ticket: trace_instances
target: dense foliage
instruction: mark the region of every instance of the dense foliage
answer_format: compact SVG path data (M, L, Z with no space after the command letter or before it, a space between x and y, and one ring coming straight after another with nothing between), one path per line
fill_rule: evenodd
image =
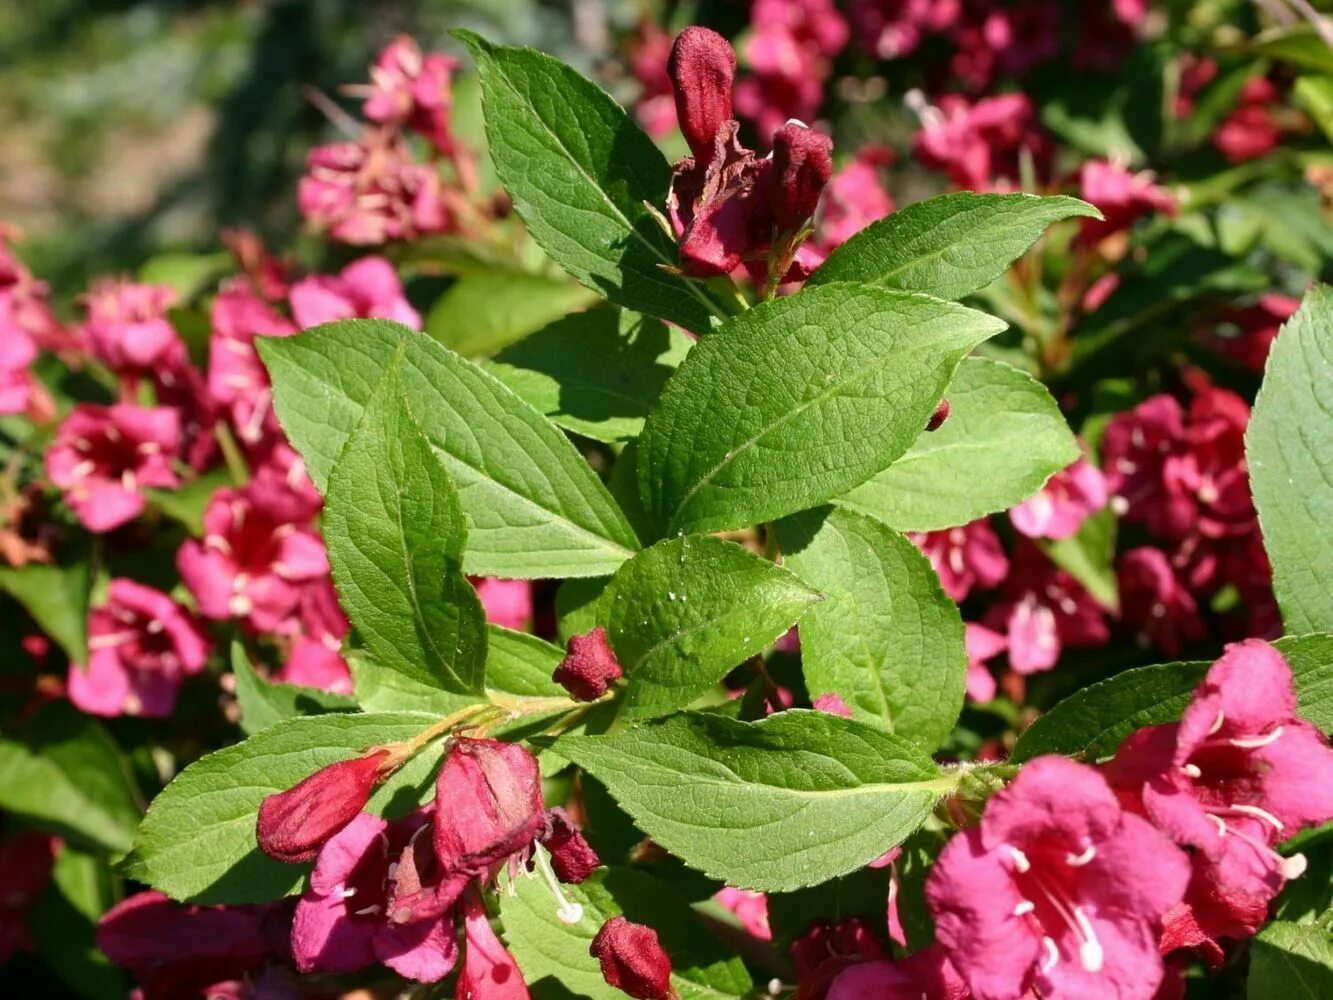
M306 224L299 250L284 254L248 230L219 233L224 252L167 255L92 283L71 308L25 261L17 232L0 242L0 951L30 995L264 998L350 996L731 998L1291 998L1333 995L1333 370L1332 228L1333 22L1305 3L992 0L753 0L747 25L707 4L632 26L578 29L620 53L589 78L553 56L458 29L449 55L397 36L338 103L315 95L346 135L310 150L293 199Z

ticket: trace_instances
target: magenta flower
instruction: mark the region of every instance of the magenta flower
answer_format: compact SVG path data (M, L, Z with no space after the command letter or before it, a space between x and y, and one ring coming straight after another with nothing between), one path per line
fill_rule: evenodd
M1147 15L1147 0L1101 0L1080 6L1077 21L1078 31L1073 60L1075 67L1081 70L1092 69L1112 73L1122 68L1124 61L1137 42L1137 29Z
M208 390L212 398L228 412L237 436L244 445L251 446L279 430L272 408L272 392L268 376L255 348L255 336L288 336L297 328L258 295L249 281L238 279L227 283L214 300L211 311L212 333L209 344Z
M1171 193L1155 184L1155 175L1147 171L1135 173L1114 162L1099 160L1084 161L1080 175L1081 197L1102 211L1105 221L1088 218L1080 219L1080 236L1086 243L1095 243L1112 234L1126 230L1141 217L1158 211L1173 216L1178 208L1176 199Z
M861 918L848 918L837 922L817 921L792 942L790 951L798 986L796 997L800 1000L825 1000L833 983L845 969L886 958L881 939L869 922Z
M676 996L670 982L672 964L655 931L650 927L630 921L618 915L609 919L599 930L590 947L590 953L598 959L604 980L613 987L638 1000L670 1000Z
M0 842L0 963L6 962L20 949L29 949L33 943L23 922L27 912L49 885L55 860L62 844L59 840L43 833L26 832L11 836Z
M398 277L391 264L382 257L368 256L351 263L337 275L314 275L296 283L290 291L290 303L297 325L303 329L338 320L358 318L386 318L418 330L421 326L421 317L406 300Z
M1009 561L989 521L983 518L963 526L925 533L910 533L908 537L921 549L931 562L946 594L956 602L964 600L975 587L991 588L1003 581L1009 570Z
M525 856L545 825L540 775L535 757L521 746L489 739L454 738L436 781L434 809L434 847L442 871L446 876L465 875L470 878L488 878L502 863Z
M881 1000L919 1000L922 996L934 1000L968 1000L970 995L966 984L937 944L897 961L872 961L851 965L836 976L827 994L828 1000L860 1000L871 997Z
M916 134L914 142L917 157L926 167L943 171L957 188L974 190L1010 189L1018 183L1020 161L1025 155L1032 158L1040 176L1049 172L1050 148L1048 141L1035 130L1035 112L1031 101L1023 94L1013 93L979 99L975 104L957 94L947 94L940 98L938 107L923 109L922 129Z
M22 413L29 408L36 383L28 370L38 355L37 343L22 328L13 323L6 314L11 308L8 297L0 292L0 414Z
M362 112L367 119L379 123L400 124L424 136L443 153L453 153L454 141L450 132L451 78L458 65L457 61L441 53L423 54L415 40L408 36L398 36L382 50L370 70L371 82L366 87L348 88L366 96Z
M808 270L812 270L822 262L832 250L870 224L887 216L894 210L894 202L884 187L880 176L882 168L893 161L892 149L867 144L859 150L854 160L833 175L827 187L815 237L801 248L802 260Z
M1080 458L1065 469L1055 474L1038 493L1009 511L1010 520L1018 531L1033 538L1065 539L1075 535L1087 519L1105 507L1108 501L1108 490L1102 473L1084 458Z
M991 606L984 617L985 624L1005 633L1008 641L1010 666L1019 674L1028 674L1052 669L1065 646L1099 646L1110 640L1104 609L1069 573L1055 567L1032 543L1023 543L1016 549L1012 570L1003 590L1003 599Z
M545 814L545 829L540 836L542 845L549 851L553 870L560 881L569 884L583 883L601 864L600 859L579 828L569 817L565 810L557 807L550 810Z
M521 972L513 958L493 930L479 892L473 886L462 897L461 906L464 920L465 954L455 993L457 1000L529 1000L530 995Z
M328 576L329 567L323 541L309 523L314 512L303 498L268 477L257 477L240 490L224 489L215 492L203 516L204 538L187 540L177 553L177 567L186 586L193 592L203 616L215 619L241 618L260 631L279 631L298 608L304 585Z
M475 577L470 579L477 593L489 622L510 629L522 631L530 626L533 616L532 585L530 581Z
M584 634L572 636L568 643L568 651L551 678L569 691L574 698L583 701L594 701L603 696L615 682L623 676L623 671L610 645L605 628L599 626Z
M181 445L180 419L176 410L122 405L105 406L84 403L74 407L56 432L56 437L46 452L46 471L52 482L64 491L66 501L87 529L99 533L111 531L138 516L146 506L143 487L174 488L179 482L171 464Z
M943 33L955 25L961 15L961 0L852 0L851 15L857 40L868 52L885 60L892 60L913 53L926 35Z
M410 980L435 983L450 972L458 958L451 912L442 911L425 918L398 920L395 897L400 883L409 877L418 878L422 866L409 856L409 850L429 849L430 833L428 813L424 809L392 824L362 812L323 845L306 891L296 906L290 941L295 964L300 972L349 973L379 962Z
M849 37L849 26L830 0L753 0L750 18L754 28L746 47L747 60L753 73L742 80L736 90L736 105L741 114L754 122L762 135L772 134L791 118L807 121L816 118L823 100L823 82L830 74L830 59L845 47Z
M629 68L631 73L641 86L641 92L635 104L635 114L640 124L649 135L658 138L671 132L677 124L675 102L671 80L666 68L672 48L672 36L649 20L642 20L636 28L630 54Z
M128 579L118 578L110 581L106 604L90 612L88 631L89 660L86 667L71 664L66 685L70 699L81 711L100 716L138 715L148 717L169 717L185 677L199 673L205 665L211 644L197 621L168 595Z
M968 671L966 681L966 695L972 701L985 702L995 698L997 687L995 679L985 663L1008 648L1008 642L1005 636L981 624L969 622L965 626L965 644L968 661Z
M1225 356L1256 373L1262 373L1272 344L1278 333L1280 326L1296 312L1300 304L1298 299L1278 294L1260 295L1253 304L1232 309L1223 314L1201 338L1205 343Z
M87 314L84 335L91 351L119 375L137 377L151 376L162 367L178 367L185 362L185 346L167 316L167 311L176 301L176 292L168 286L143 284L113 279L96 283L84 298Z
M1032 988L1051 1000L1080 997L1151 1000L1164 974L1157 946L1162 917L1184 896L1190 869L1185 855L1144 819L1124 810L1098 771L1060 757L1041 757L1027 763L1009 787L989 800L980 825L957 835L948 843L927 879L926 897L936 921L937 939L977 1000L1014 1000Z
M1333 753L1320 731L1297 717L1291 670L1279 652L1266 642L1253 639L1231 645L1208 672L1178 724L1149 727L1128 737L1117 753L1111 779L1119 787L1141 795L1145 813L1178 842L1195 848L1210 862L1217 882L1235 892L1272 897L1284 882L1305 870L1303 856L1282 857L1272 847L1303 828L1333 819Z
M1273 112L1282 97L1277 87L1264 76L1250 78L1243 87L1238 104L1213 135L1213 144L1233 165L1263 156L1276 149L1281 140L1282 130Z
M1177 656L1187 646L1204 638L1206 631L1195 600L1179 579L1166 554L1150 545L1125 551L1117 566L1122 621L1144 641L1155 646L1168 656Z
M325 766L286 791L267 796L261 804L257 815L256 838L261 849L276 860L291 863L313 860L327 841L350 823L360 814L376 784L384 778L387 751L381 750Z
M274 674L274 680L283 683L323 690L339 694L352 694L354 687L348 664L339 651L340 643L331 648L327 641L302 634L294 640L284 663Z
M760 940L772 940L772 932L769 922L767 896L763 893L740 889L728 886L718 891L713 898L717 903L733 913L737 917L746 933Z
M1167 460L1184 451L1186 438L1183 409L1173 397L1161 394L1149 398L1131 410L1117 414L1108 424L1103 437L1102 458L1108 486L1114 497L1113 504L1121 518L1146 525L1155 536L1177 538L1188 530L1194 513L1186 498L1168 493L1164 482Z
M1244 940L1254 935L1267 920L1269 907L1275 892L1245 892L1227 884L1219 877L1214 865L1201 854L1191 855L1191 879L1184 899L1169 911L1165 918L1159 949L1164 956L1182 948L1195 952L1216 968L1225 961L1224 940Z

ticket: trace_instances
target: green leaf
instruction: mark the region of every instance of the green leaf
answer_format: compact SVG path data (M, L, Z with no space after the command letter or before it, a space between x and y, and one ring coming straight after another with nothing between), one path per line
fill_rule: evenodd
M638 719L663 714L683 707L720 680L736 665L759 652L787 631L820 596L790 573L737 544L708 536L689 536L661 542L627 562L612 580L601 599L599 619L606 625L609 639L627 678L625 713Z
M87 664L87 626L90 591L90 560L82 557L62 565L30 563L22 567L0 566L0 590L7 592L23 606L42 630L62 647L72 664Z
M1085 520L1075 535L1069 538L1040 543L1048 556L1055 564L1069 573L1104 607L1115 609L1119 606L1119 586L1114 564L1118 523L1114 512L1109 506Z
M608 309L596 309L564 318L500 353L486 369L530 404L566 430L609 443L624 442L638 436L667 379L683 359L693 343L685 334L656 320Z
M864 724L822 712L794 710L751 724L709 714L685 713L614 736L561 738L555 749L600 780L649 836L690 866L732 885L764 891L788 891L824 882L864 866L914 832L956 782L911 743Z
M785 566L825 596L801 620L802 667L810 695L837 694L859 720L875 724L933 751L947 738L962 708L967 668L963 623L956 605L945 595L928 559L907 539L881 523L853 512L828 507L787 518L779 524Z
M694 331L706 331L719 308L702 285L662 269L679 264L674 242L660 226L645 204L660 205L670 182L671 168L656 146L609 95L558 60L533 50L492 45L472 32L455 31L476 58L482 88L490 155L520 217L545 251L579 281L626 308L667 319Z
M1260 55L1285 62L1300 69L1324 73L1333 73L1333 51L1312 25L1300 24L1293 27L1279 27L1267 32L1258 38L1255 47Z
M665 535L745 527L807 509L850 490L897 460L920 434L961 359L976 345L1005 327L1001 321L964 307L919 295L866 286L828 285L758 306L699 342L669 381L639 440L639 484L645 507Z
M354 757L374 746L411 739L437 720L432 714L402 712L369 714L333 714L284 720L240 743L207 755L183 770L151 804L123 866L124 873L177 899L207 904L263 903L296 890L310 866L282 864L262 854L255 840L257 809L266 796L289 788L326 765ZM439 756L426 751L416 756L378 788L367 805L367 810L400 817L432 796L430 780Z
M637 536L599 479L564 434L492 376L425 336L384 320L360 320L329 324L289 338L260 338L259 349L273 379L277 414L317 485L323 490L343 446L358 425L379 378L403 349L402 376L407 405L457 489L468 524L464 569L468 574L517 578L607 575L639 548Z
M183 525L195 536L203 536L203 516L208 504L216 490L233 485L231 471L223 467L197 477L176 490L152 489L144 491L152 503L165 514Z
M577 997L593 1000L623 1000L625 994L604 982L598 960L590 954L590 944L603 923L615 915L652 926L672 961L672 985L682 1000L751 996L754 985L741 960L706 928L684 898L667 882L627 867L600 870L582 884L563 886L561 891L583 908L582 919L573 925L562 923L556 915L557 905L549 888L534 874L516 879L516 893L500 895L506 940L536 1000Z
M1321 75L1317 76L1303 76L1297 79L1293 92L1298 102L1311 116L1323 132L1326 138L1333 142L1333 76Z
M412 680L458 693L478 692L482 687L485 659L485 615L477 594L460 569L467 528L454 486L405 404L399 361L389 367L329 479L322 528L340 601L351 622L381 667L398 671Z
M425 318L425 331L446 346L467 357L490 356L573 311L590 306L599 300L596 294L577 284L540 275L518 272L491 271L463 276L437 300Z
M960 192L939 196L907 206L870 225L839 246L808 280L807 287L843 281L860 282L932 295L944 299L958 299L986 286L1035 243L1051 224L1072 217L1102 218L1096 207L1072 197L1041 197L1025 194L986 194Z
M891 465L834 502L868 515L902 531L931 531L964 524L983 516L1010 508L1038 492L1050 477L1076 460L1080 453L1076 440L1048 389L1030 376L999 362L979 358L965 358L944 394L950 405L950 416L938 430L921 433L908 451Z
M249 736L287 718L356 710L356 701L350 697L318 689L264 680L256 672L241 642L233 641L231 651L231 661L237 701L240 711L240 727Z
M119 853L129 848L140 819L140 798L126 762L116 742L100 723L78 712L66 702L52 703L26 722L21 731L0 736L0 809L22 818L33 825L97 849Z
M569 692L552 680L552 676L565 654L563 649L535 636L490 624L486 666L486 685L488 690L522 698L567 698Z
M1247 994L1248 1000L1324 1000L1333 994L1333 931L1324 923L1302 924L1274 921L1258 933L1252 945Z
M180 302L188 303L211 287L215 287L218 280L235 269L235 260L230 252L220 250L209 254L165 253L149 258L138 270L137 281L144 283L170 286L176 293Z
M1308 292L1299 311L1283 326L1272 348L1246 435L1246 452L1254 498L1267 551L1273 566L1274 587L1288 632L1333 631L1333 538L1328 529L1333 520L1333 370L1333 289L1318 285Z
M1079 755L1095 760L1112 755L1126 736L1144 726L1177 721L1211 664L1203 660L1148 666L1129 670L1074 693L1031 724L1020 736L1010 758L1017 763L1045 753ZM1333 731L1333 636L1324 634L1285 637L1273 643L1291 665L1300 715L1325 732Z

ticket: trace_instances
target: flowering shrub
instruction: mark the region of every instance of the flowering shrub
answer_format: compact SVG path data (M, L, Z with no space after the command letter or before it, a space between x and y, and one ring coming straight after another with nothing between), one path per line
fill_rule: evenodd
M10 233L0 248L0 573L7 654L0 756L0 957L37 952L71 991L88 996L276 998L328 996L949 998L982 1000L1333 995L1333 395L1333 300L1326 285L1331 25L1305 4L1268 4L1271 30L1250 36L1261 16L1242 4L1043 3L755 0L740 51L710 27L642 24L627 41L631 110L554 57L455 32L471 63L396 38L348 94L361 100L359 135L311 151L296 197L311 230L339 248L320 265L271 254L252 234L230 233L231 274L171 284L107 277L62 318ZM456 128L454 84L467 72L480 84L485 132ZM857 117L895 98L907 130L870 136ZM682 150L673 165L649 134Z

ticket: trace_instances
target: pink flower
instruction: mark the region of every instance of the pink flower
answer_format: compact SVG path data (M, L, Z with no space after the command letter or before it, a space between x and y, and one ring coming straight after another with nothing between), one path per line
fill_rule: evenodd
M330 648L327 642L302 634L295 639L282 666L274 675L274 680L283 683L323 690L339 694L352 694L354 686L347 662L340 654L337 648Z
M247 446L256 445L265 435L279 432L272 408L272 393L268 376L255 348L256 336L286 336L296 332L296 327L259 296L248 280L236 279L227 283L213 301L211 313L212 333L209 344L208 390L213 399L228 411L238 438Z
M980 99L974 104L958 94L947 94L940 98L938 108L924 108L922 126L914 138L916 157L927 167L943 171L958 189L993 190L1016 187L1020 177L1020 160L1029 156L1039 177L1049 171L1050 147L1046 139L1035 130L1035 111L1027 95L1015 93Z
M1030 542L1016 549L1012 571L1003 590L1003 599L992 606L985 616L985 624L1004 631L1008 639L1010 665L1015 672L1024 675L1052 669L1065 646L1099 646L1110 640L1104 611L1096 601L1070 574L1056 567Z
M835 692L828 692L819 695L812 699L812 706L815 710L849 719L853 717L851 710L841 696Z
M1168 456L1162 470L1165 491L1182 510L1188 508L1191 527L1210 539L1249 534L1255 527L1255 514L1249 488L1244 439L1250 413L1249 405L1238 394L1201 382L1197 387L1189 407L1186 434L1187 447L1183 453Z
M746 55L753 74L742 81L736 92L737 107L741 114L755 121L761 134L771 134L792 118L808 122L817 116L823 96L822 82L829 74L829 59L844 48L850 35L847 23L830 0L753 0L750 22L756 27L747 44Z
M489 622L510 629L522 631L530 626L533 616L532 586L530 581L493 578L470 578L482 604Z
M862 1000L872 996L878 1000L918 1000L923 996L933 1000L968 1000L970 994L966 985L938 945L933 946L896 961L874 961L851 965L836 976L827 994L828 1000Z
M1159 946L1163 956L1181 948L1195 951L1213 966L1220 966L1225 958L1223 939L1241 940L1253 936L1267 920L1273 892L1252 893L1238 890L1220 880L1215 867L1202 854L1191 855L1191 879L1184 899L1167 913Z
M1065 539L1074 536L1088 518L1104 508L1108 501L1107 486L1102 473L1084 458L1080 458L1068 467L1054 475L1038 493L1009 511L1010 522L1021 533L1033 538Z
M991 588L1003 581L1009 570L1009 562L997 536L987 520L983 518L963 526L925 533L912 533L908 536L930 559L946 594L956 602L963 601L975 587Z
M1272 847L1305 827L1333 819L1333 752L1318 729L1296 717L1296 702L1290 668L1276 649L1259 639L1232 644L1210 669L1178 724L1149 727L1128 737L1116 755L1111 778L1117 786L1141 795L1145 813L1175 840L1198 850L1211 863L1217 883L1233 891L1272 898L1285 879L1298 876L1306 867L1302 855L1283 858Z
M53 483L64 491L66 500L87 530L100 533L110 531L137 517L147 505L142 491L144 487L175 488L179 482L171 464L181 445L180 419L176 410L125 405L104 406L86 403L75 406L60 426L46 454L46 472Z
M465 943L465 956L455 995L461 1000L528 1000L530 995L516 962L494 932L477 888L471 887L462 897Z
M363 141L338 143L313 149L307 157L307 173L298 184L298 207L307 220L339 242L357 245L374 245L394 240L412 240L451 229L455 212L449 201L457 196L445 191L435 167L413 163L399 138L389 130L370 133Z
M643 19L636 28L630 54L629 67L631 73L641 86L641 93L635 105L635 114L640 124L648 134L656 138L666 135L676 126L676 113L671 81L666 69L672 48L672 37L651 21Z
M126 578L115 578L109 584L106 604L90 612L88 631L89 660L87 666L70 665L67 688L71 701L84 712L102 716L137 715L148 717L169 717L184 679L202 671L211 645L198 622L168 595Z
M601 864L600 859L579 828L562 808L553 808L545 814L545 829L540 836L541 843L550 854L552 868L560 882L575 884L585 882Z
M753 937L766 941L772 939L772 933L769 921L767 896L762 893L730 887L724 887L715 894L714 898L717 903L733 913L739 919L744 930Z
M1026 74L1038 65L1055 57L1060 49L1060 8L1050 0L1023 0L1013 6L987 12L981 22L981 36L987 48L996 53L998 72L1020 76Z
M852 0L851 16L855 29L855 37L870 53L884 60L891 60L911 54L926 35L944 33L958 21L961 11L961 0Z
M185 361L185 346L165 313L176 302L176 294L171 287L111 279L95 284L84 299L88 314L83 333L92 352L119 375L146 376L165 366L176 367Z
M1222 315L1213 327L1202 336L1203 341L1220 353L1256 373L1262 373L1269 351L1282 323L1294 315L1300 304L1299 299L1277 294L1266 294L1259 297L1253 304L1232 309Z
M638 1000L669 1000L675 996L670 980L672 969L671 960L660 943L657 933L650 927L632 922L618 915L609 919L599 930L590 947L590 953L598 959L604 980L613 987Z
M1214 134L1213 143L1230 163L1239 163L1266 155L1277 147L1281 139L1281 129L1274 117L1272 108L1280 101L1280 93L1275 85L1263 76L1250 78L1243 88L1237 106Z
M216 619L241 618L260 631L276 631L296 612L302 596L302 586L327 576L329 568L323 542L316 531L307 526L314 512L304 499L268 477L256 478L239 490L221 489L214 494L203 516L204 539L186 541L177 554L177 565L183 581L194 595L203 616Z
M61 845L60 841L44 833L26 832L11 836L0 842L0 963L6 962L21 948L26 950L33 945L24 923L25 914L44 892L50 881L55 859Z
M1122 70L1124 60L1137 43L1137 29L1147 14L1146 0L1089 0L1080 6L1077 21L1078 31L1073 60L1075 67L1081 70L1090 69L1111 72Z
M429 850L430 834L428 813L424 809L392 824L362 812L323 845L307 888L296 907L290 940L295 963L300 972L349 973L379 962L410 980L435 983L450 972L458 959L451 911L446 910L421 919L397 919L396 896L405 881L415 880L427 866L416 860L416 850Z
M455 143L450 133L451 77L458 65L457 61L439 52L423 55L415 40L407 36L398 36L380 53L370 71L371 84L363 89L367 96L362 111L366 119L379 123L402 124L430 140L441 152L452 153Z
M869 145L861 148L852 162L833 175L827 187L815 239L802 250L817 250L818 255L815 264L820 263L835 248L870 224L889 215L894 209L894 202L883 186L880 175L881 169L893 161L893 152L887 148Z
M554 672L552 679L570 692L573 697L582 701L594 701L603 696L615 682L623 676L623 672L610 645L605 628L598 626L587 633L569 638L567 654Z
M1178 537L1189 530L1193 517L1192 505L1183 497L1169 494L1165 485L1165 470L1168 459L1185 451L1186 441L1183 409L1173 397L1160 394L1147 399L1131 410L1117 414L1109 423L1104 433L1102 455L1108 488L1114 496L1113 505L1119 515L1129 521L1146 524L1153 534L1169 538Z
M1052 1000L1090 996L1134 1000L1151 1000L1164 973L1156 944L1163 916L1183 897L1190 873L1186 856L1142 818L1123 810L1105 780L1095 769L1052 755L1027 762L1008 788L991 798L979 825L955 836L946 846L926 882L926 898L936 921L937 939L977 1000L1013 1000L1031 989Z
M984 702L995 699L997 688L995 679L985 663L1007 649L1008 642L1005 636L981 624L970 622L965 624L965 643L968 666L966 682L966 695L973 701Z
M35 384L28 368L38 356L37 342L5 315L12 307L7 296L0 292L0 414L22 413L30 406Z
M848 918L838 921L817 921L791 944L791 956L798 985L796 1000L825 1000L833 983L844 969L886 957L880 938L866 919Z
M297 282L291 290L290 301L293 314L299 327L306 328L345 319L360 318L386 318L418 330L422 327L420 315L406 300L398 277L390 263L382 257L368 256L349 264L339 275L316 275Z
M1204 638L1206 631L1194 599L1178 578L1168 558L1161 550L1148 546L1128 550L1120 559L1117 567L1122 620L1146 642L1151 643L1168 656L1178 656L1185 647Z
M1135 173L1114 162L1099 160L1084 161L1080 175L1081 197L1102 211L1105 221L1088 218L1080 219L1080 238L1087 243L1095 243L1109 235L1126 230L1139 218L1158 211L1174 216L1178 207L1174 195L1154 183L1155 175L1147 171Z
M350 823L360 814L376 784L384 778L388 751L379 749L361 756L327 765L284 792L269 795L262 802L257 815L256 838L261 849L276 860L291 863L313 860L327 841Z

